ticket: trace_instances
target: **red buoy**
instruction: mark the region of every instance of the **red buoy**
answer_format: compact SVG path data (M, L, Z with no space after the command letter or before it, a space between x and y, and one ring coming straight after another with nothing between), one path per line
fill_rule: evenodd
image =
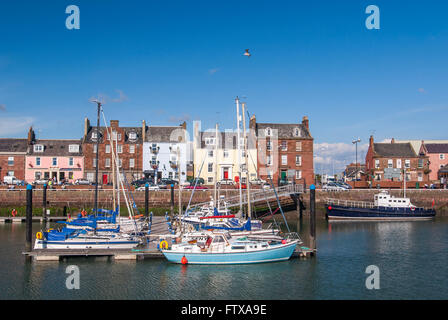
M287 242L284 238L282 241L282 244L286 244Z
M328 210L332 210L332 207L330 206L328 206Z
M186 265L188 262L187 258L184 256L183 256L181 260L181 263L184 265Z

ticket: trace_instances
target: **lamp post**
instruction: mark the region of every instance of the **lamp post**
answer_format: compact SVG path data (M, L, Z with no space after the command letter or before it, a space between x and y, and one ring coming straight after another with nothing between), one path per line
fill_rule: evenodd
M356 188L356 184L357 176L358 172L357 171L358 164L357 163L357 144L362 141L361 140L358 136L358 139L357 140L353 140L352 143L355 144L355 174L354 189Z

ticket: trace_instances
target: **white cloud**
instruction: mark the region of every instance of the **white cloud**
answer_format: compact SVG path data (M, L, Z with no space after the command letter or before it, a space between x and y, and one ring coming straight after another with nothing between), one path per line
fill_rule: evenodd
M214 69L209 69L208 71L210 75L212 75L219 71L221 69L217 68L212 68Z
M0 136L12 136L10 135L26 132L28 129L33 123L35 119L31 117L12 117L8 118L0 118Z
M419 87L418 92L423 93L427 93L425 89L424 88L420 88Z
M329 143L323 142L323 143L314 143L314 161L315 171L318 173L325 173L332 174L334 169L335 174L336 173L343 171L348 164L355 162L356 156L356 148L355 144L342 143ZM368 149L368 143L362 144L358 142L357 158L359 163L364 163L365 156Z

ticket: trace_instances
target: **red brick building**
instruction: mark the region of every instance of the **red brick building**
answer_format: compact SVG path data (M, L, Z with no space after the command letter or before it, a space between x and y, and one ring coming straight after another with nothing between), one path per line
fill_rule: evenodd
M314 140L310 133L308 117L304 116L301 123L286 124L270 123L257 123L254 115L250 120L250 129L256 137L257 153L257 169L259 178L265 180L270 176L276 185L286 181L309 185L314 183L313 150L313 144Z
M422 182L429 182L429 165L428 156L416 154L410 143L396 143L393 138L390 143L374 143L374 139L371 135L369 143L369 148L366 155L366 168L367 180L375 183L383 181L403 181L403 177L404 171L406 171L407 181ZM391 178L387 178L387 172L390 172L395 170L400 177Z
M143 168L142 164L143 158L143 143L147 128L144 120L141 127L119 127L119 120L111 120L107 131L105 126L100 127L98 133L96 126L91 127L90 122L86 117L84 128L84 135L82 139L84 159L84 166L85 178L93 182L95 181L96 159L96 149L97 139L99 139L99 153L98 180L100 184L105 184L112 183L113 164L112 157L112 147L114 148L114 152L118 152L120 171L125 174L127 181L129 182L142 177ZM111 146L111 138L110 131L112 134L113 146Z
M3 182L3 178L8 175L13 176L20 180L25 180L25 158L27 151L28 146L27 139L6 138L2 138L0 141L0 176L1 182Z

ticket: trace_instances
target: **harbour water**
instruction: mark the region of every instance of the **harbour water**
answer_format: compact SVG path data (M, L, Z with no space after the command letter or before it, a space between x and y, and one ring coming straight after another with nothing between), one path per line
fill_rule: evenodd
M115 261L104 258L72 258L59 262L27 262L22 254L25 240L25 224L10 224L0 225L0 299L195 299L253 300L264 299L448 299L448 218L437 218L433 221L407 222L345 222L329 223L323 219L317 219L317 257L305 259L294 258L285 262L250 265L207 266L170 264L161 258L138 261ZM66 280L69 275L65 272L68 265L77 265L80 271L80 290L70 290L66 289ZM365 269L370 265L376 265L380 271L380 289L367 290L365 283L368 276ZM295 226L307 245L309 225L307 216L301 222L294 218L297 214L290 212L290 226ZM33 224L34 233L40 230L40 224Z

